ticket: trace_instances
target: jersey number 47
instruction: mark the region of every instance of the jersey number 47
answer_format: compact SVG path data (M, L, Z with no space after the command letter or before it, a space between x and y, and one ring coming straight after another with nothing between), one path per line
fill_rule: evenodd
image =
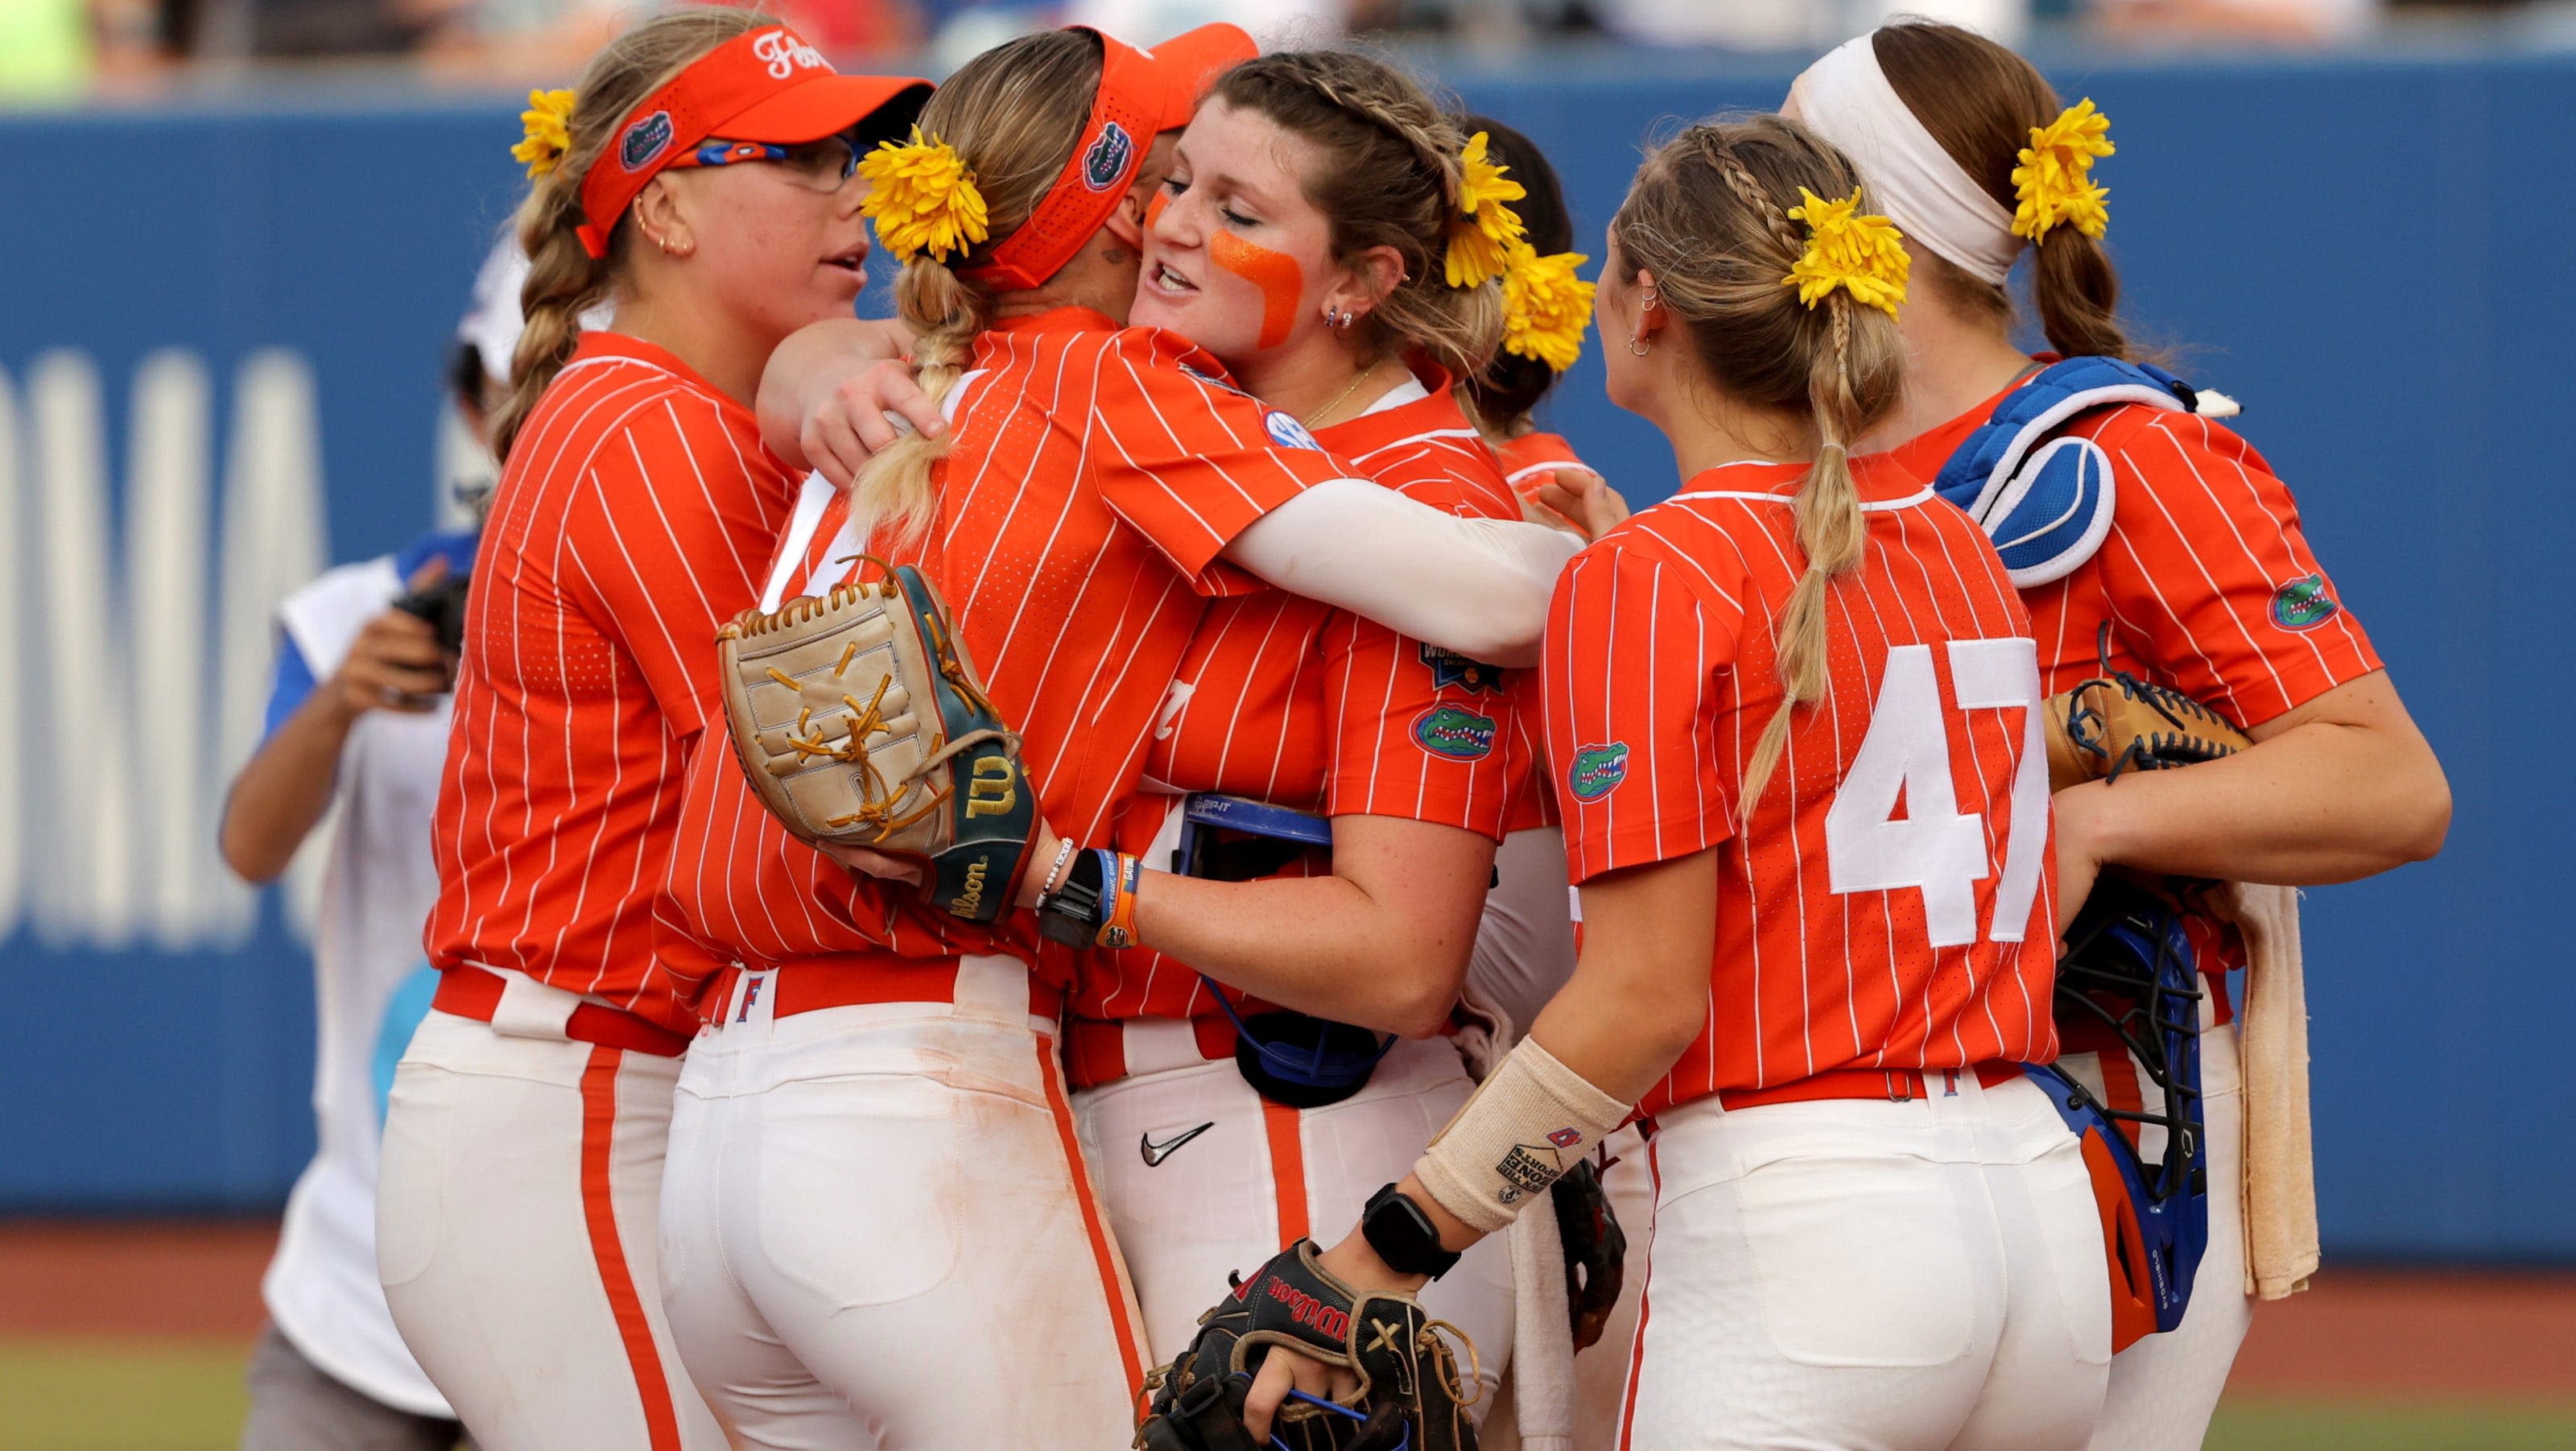
M1993 856L1992 835L1982 813L1961 813L1952 772L1952 748L1931 644L1892 648L1866 734L1826 818L1829 889L1837 894L1916 888L1921 892L1929 941L1935 948L1965 945L1978 939L1975 884L1988 876ZM2036 646L2028 637L1948 641L1950 672L1959 711L2020 711L2021 749L2011 788L2006 849L1986 940L2019 943L2026 934L2048 842L2049 789Z

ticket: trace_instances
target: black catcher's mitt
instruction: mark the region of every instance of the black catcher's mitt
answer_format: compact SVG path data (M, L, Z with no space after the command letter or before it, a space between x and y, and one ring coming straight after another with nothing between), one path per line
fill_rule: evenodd
M1202 1317L1196 1341L1174 1364L1158 1369L1150 1386L1149 1411L1133 1444L1145 1451L1261 1451L1242 1424L1242 1407L1254 1376L1273 1346L1288 1346L1357 1377L1358 1388L1344 1403L1293 1398L1281 1409L1273 1430L1274 1445L1298 1451L1476 1451L1478 1438L1467 1408L1474 1402L1444 1334L1465 1345L1473 1380L1474 1348L1455 1328L1429 1319L1412 1295L1386 1292L1357 1293L1321 1267L1314 1243L1302 1240L1246 1278L1236 1277L1234 1291Z
M1593 1161L1586 1158L1555 1180L1551 1190L1564 1257L1568 1304L1574 1349L1578 1352L1598 1344L1621 1293L1624 1280L1625 1235L1616 1218Z

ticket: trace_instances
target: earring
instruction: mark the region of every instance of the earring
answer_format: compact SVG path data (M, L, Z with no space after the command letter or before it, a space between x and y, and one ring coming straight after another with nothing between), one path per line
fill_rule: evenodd
M1345 331L1359 319L1360 314L1356 312L1342 314L1336 326Z
M1640 357L1646 356L1651 350L1651 344L1641 336L1635 336L1628 341L1627 348L1632 355Z
M1324 320L1329 328L1338 328L1343 324L1340 310L1338 306L1328 307Z

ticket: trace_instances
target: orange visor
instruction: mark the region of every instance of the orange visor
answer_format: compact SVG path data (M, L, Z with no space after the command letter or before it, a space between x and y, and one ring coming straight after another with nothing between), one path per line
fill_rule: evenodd
M1005 290L1032 289L1053 276L1110 217L1136 176L1158 132L1184 127L1210 84L1221 72L1258 55L1258 47L1246 32L1232 24L1216 23L1195 28L1150 50L1130 47L1091 27L1068 27L1093 33L1103 46L1103 76L1082 137L1056 182L1028 220L992 250L987 260L960 274Z
M707 138L795 145L858 129L860 148L903 133L932 93L931 83L917 78L839 75L821 53L784 26L772 25L741 35L703 56L630 112L583 181L582 198L585 221L578 234L591 257L605 256L616 221L654 175Z

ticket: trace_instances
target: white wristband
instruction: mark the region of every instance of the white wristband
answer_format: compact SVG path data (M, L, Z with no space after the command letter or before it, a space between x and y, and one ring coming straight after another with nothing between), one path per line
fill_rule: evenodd
M1625 1121L1630 1107L1608 1096L1558 1060L1533 1039L1524 1039L1495 1069L1415 1164L1414 1175L1443 1208L1478 1231L1489 1233L1507 1226L1527 1203Z

